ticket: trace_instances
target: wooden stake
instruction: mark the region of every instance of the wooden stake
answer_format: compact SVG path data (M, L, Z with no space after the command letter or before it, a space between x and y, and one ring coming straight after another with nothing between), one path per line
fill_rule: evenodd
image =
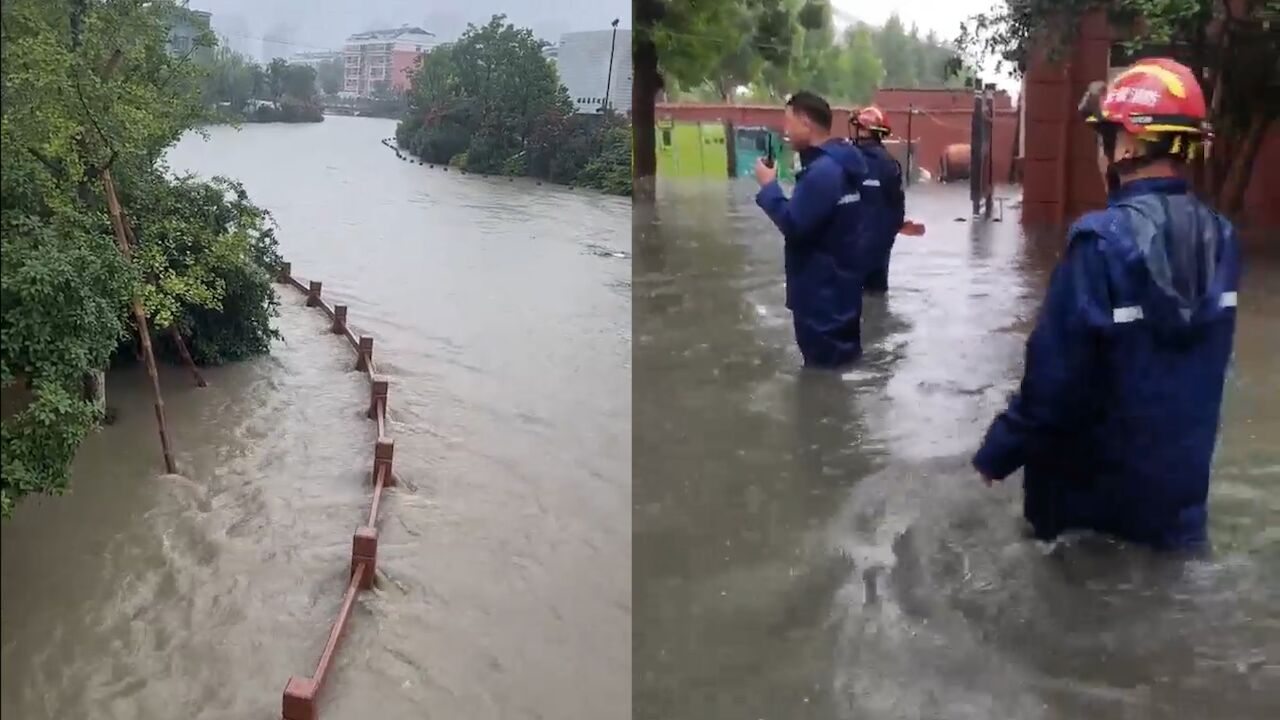
M176 325L170 327L171 336L184 363L192 374L197 386L202 388L207 386L206 382L199 371L192 357L189 352L184 340Z
M131 304L141 343L144 359L153 390L155 411L166 469L169 474L176 474L178 470L170 449L164 414L164 407L156 365L145 312L140 298L135 292ZM128 237L129 233L123 215L112 177L110 169L104 168L101 173L110 216L119 249L126 260L130 260L132 253Z

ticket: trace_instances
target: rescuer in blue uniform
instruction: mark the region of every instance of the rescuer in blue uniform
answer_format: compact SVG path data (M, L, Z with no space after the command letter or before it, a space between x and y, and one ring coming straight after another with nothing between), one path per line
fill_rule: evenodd
M850 365L861 356L860 334L862 283L866 271L860 243L865 233L860 190L869 173L862 153L847 140L831 138L832 112L827 102L813 93L799 92L787 100L784 131L803 162L791 198L786 197L776 181L776 168L761 158L754 169L761 188L755 200L783 234L785 243L786 302L793 315L796 339L806 367L835 369Z
M1080 108L1098 133L1101 165L1110 191L1107 209L1087 214L1071 228L1066 253L1054 273L1036 325L1027 342L1025 374L1019 391L991 427L973 463L989 484L1025 466L1025 513L1037 536L1047 540L1072 529L1092 530L1161 549L1192 549L1207 546L1207 495L1226 371L1232 350L1240 264L1233 226L1195 199L1182 176L1184 164L1201 144L1206 107L1194 73L1170 59L1141 60L1107 84L1094 83Z
M854 115L850 122L853 130L854 140L866 157L870 175L864 182L862 191L866 213L876 215L870 226L875 228L866 245L868 270L864 284L864 292L886 293L890 256L897 236L905 221L905 201L901 166L883 145L883 138L891 134L891 129L884 114L879 108L872 106L863 109Z

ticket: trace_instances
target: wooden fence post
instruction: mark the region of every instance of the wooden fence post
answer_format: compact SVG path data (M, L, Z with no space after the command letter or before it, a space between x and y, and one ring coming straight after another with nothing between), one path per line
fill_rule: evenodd
M368 371L372 365L373 347L373 337L361 335L359 339L358 352L358 357L356 369L360 371Z
M315 699L317 689L314 682L311 678L301 678L294 676L289 678L283 695L282 720L316 720L317 715Z
M334 305L334 317L331 329L334 334L341 334L345 331L348 311L348 306L344 305Z
M385 487L391 487L395 485L393 472L394 440L387 438L379 438L375 444L374 462L372 479L376 481L377 474L380 468L385 466Z
M309 282L309 287L306 305L308 307L319 307L321 300L322 282L313 280Z
M367 416L371 419L377 419L379 402L381 402L384 414L386 410L389 391L389 382L384 376L375 376L372 381L371 386L371 394L370 405Z
M376 573L376 565L378 538L378 532L376 528L368 526L361 526L356 531L353 537L351 571L354 575L363 563L363 570L358 581L359 588L363 590L373 589Z

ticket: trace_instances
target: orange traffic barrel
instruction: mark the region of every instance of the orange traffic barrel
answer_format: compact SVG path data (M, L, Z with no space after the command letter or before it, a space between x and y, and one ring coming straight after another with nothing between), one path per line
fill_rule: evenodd
M951 144L944 148L940 162L940 182L950 182L969 179L971 164L971 149L969 144Z

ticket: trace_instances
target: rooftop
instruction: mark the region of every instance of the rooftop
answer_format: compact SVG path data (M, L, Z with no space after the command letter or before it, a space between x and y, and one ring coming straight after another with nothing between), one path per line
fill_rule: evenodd
M389 40L398 38L404 35L424 35L434 37L434 34L415 26L403 25L398 28L390 29L373 30L354 34L348 37L348 40Z

